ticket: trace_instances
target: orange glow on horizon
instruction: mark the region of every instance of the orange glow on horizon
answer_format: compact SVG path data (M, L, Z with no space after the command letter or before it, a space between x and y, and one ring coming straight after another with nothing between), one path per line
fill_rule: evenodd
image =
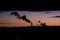
M9 23L11 24L0 24L0 27L20 27L24 26L22 27L26 26L24 27L31 26L31 24L29 23L21 23L23 24L19 23L13 24ZM46 25L51 26L60 26L60 23L56 22L58 23L49 22L51 23L47 22L46 21ZM41 23L38 25L37 24L37 22L34 22L33 25L34 26L39 26Z
M55 12L57 11L47 14L44 12L29 12L25 11L27 12L21 11L23 12L19 11L16 11L20 14L18 15L24 16L22 15L26 15L27 18L29 20L33 23L33 26L40 26L41 23L46 23L46 25L51 26L60 26L60 18L47 18L49 17L56 16L60 15L60 10L59 12ZM5 13L1 14L0 17L0 27L16 27L27 26L31 26L31 23L26 22L26 21L21 19L20 21L16 16L13 16L5 15ZM40 23L37 21L42 21ZM8 12L6 13L7 15L8 13ZM9 12L9 13L10 13L11 12ZM26 13L27 13L28 14L26 14ZM6 23L7 23L7 24L6 25ZM4 15L3 15L3 14L4 14Z

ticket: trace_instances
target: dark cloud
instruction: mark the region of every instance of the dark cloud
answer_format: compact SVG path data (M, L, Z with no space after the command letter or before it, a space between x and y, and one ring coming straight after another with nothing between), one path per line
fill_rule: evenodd
M52 13L50 12L44 12L48 14L48 13Z
M60 18L60 16L51 16L53 17L48 17L51 18Z
M55 13L52 11L45 11L46 14Z

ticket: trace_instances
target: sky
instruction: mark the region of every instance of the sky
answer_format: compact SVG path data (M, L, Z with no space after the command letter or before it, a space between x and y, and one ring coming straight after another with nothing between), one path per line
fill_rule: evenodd
M11 12L18 12L18 14L22 16L25 15L26 15L27 19L29 19L33 24L33 26L38 26L41 24L37 21L41 21L41 23L46 23L46 25L53 26L60 26L60 11L0 11L0 27L18 27L27 26L25 27L30 26L31 26L31 24L21 19L19 20L16 16L12 15L11 16ZM37 25L38 23L39 25Z

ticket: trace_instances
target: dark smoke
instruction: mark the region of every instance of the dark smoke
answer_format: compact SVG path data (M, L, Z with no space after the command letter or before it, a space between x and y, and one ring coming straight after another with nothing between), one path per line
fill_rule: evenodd
M27 22L31 23L31 21L27 19L25 15L24 14L21 18Z
M51 17L47 17L50 18L60 18L60 16L53 16Z
M21 19L29 23L31 23L31 21L27 19L27 18L24 14L22 17L16 12L11 12L11 15L17 16L18 19Z
M11 12L11 15L17 16L18 19L21 19L21 16L16 12Z
M33 25L31 21L28 19L27 18L24 14L22 17L16 12L11 12L11 15L17 16L18 19L21 19L29 23L31 23L31 27Z

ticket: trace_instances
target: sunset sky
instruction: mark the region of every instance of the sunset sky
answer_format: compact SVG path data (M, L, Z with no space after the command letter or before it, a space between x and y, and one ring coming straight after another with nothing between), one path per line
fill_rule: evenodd
M49 25L49 26L59 26L60 25L60 11L16 11L16 12L18 12L19 15L23 16L23 15L26 15L27 19L29 19L33 23L34 26L39 26L37 24L39 24L39 22L38 21L40 20L41 21L41 23L43 23L46 22L47 25ZM4 27L15 27L16 25L17 27L21 27L21 26L30 26L30 23L26 22L25 21L21 19L20 21L19 19L18 20L16 16L13 15L14 16L10 15L11 14L11 12L15 12L15 11L0 11L0 27L3 27L4 26Z

